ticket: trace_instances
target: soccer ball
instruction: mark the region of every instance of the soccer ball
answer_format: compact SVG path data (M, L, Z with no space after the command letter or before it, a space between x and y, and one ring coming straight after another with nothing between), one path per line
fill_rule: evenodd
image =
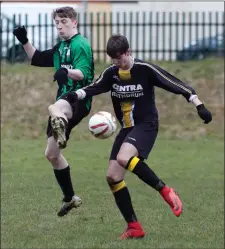
M93 136L100 139L104 139L108 138L113 135L116 130L117 127L115 118L111 113L103 111L100 111L96 113L89 119L89 129Z

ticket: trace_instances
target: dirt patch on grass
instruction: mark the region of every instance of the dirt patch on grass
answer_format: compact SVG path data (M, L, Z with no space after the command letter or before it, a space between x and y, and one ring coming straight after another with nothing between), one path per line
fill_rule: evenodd
M183 96L178 96L161 89L156 88L156 101L159 112L160 120L160 130L165 136L181 138L196 138L210 134L218 136L223 136L224 128L224 61L219 59L209 59L204 61L183 63L173 62L156 62L156 64L167 70L178 78L193 86L201 99L213 114L213 121L208 125L204 125L198 116L193 105L187 103ZM35 138L40 136L44 136L48 117L48 112L47 107L54 102L57 89L57 84L52 81L53 77L53 69L33 67L27 64L20 64L10 65L2 62L1 71L1 120L2 136L8 136L16 138L24 137ZM94 98L93 107L91 113L101 110L113 112L109 94L104 94ZM80 132L73 132L73 136L77 139L92 139L87 129L88 117L75 129ZM96 74L97 76L106 65L96 65Z

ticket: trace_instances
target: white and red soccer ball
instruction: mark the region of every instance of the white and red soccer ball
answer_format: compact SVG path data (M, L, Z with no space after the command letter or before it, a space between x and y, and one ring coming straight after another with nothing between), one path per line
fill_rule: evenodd
M89 119L89 129L93 136L100 139L104 139L108 138L113 135L116 130L117 126L115 117L110 113L108 112L102 111L100 111L96 113Z

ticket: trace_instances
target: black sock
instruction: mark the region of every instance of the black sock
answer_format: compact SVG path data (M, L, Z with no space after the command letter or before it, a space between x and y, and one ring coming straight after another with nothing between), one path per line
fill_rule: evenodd
M60 170L54 169L54 173L58 183L64 195L64 201L68 202L71 201L71 200L75 193L74 192L72 183L70 173L70 168L69 166L65 168Z
M126 167L127 169L137 175L140 179L153 188L158 191L160 191L165 185L158 177L148 166L148 165L137 157L131 157Z
M134 211L129 192L126 186L124 181L122 180L123 181L112 183L114 184L109 184L110 187L113 193L115 200L116 203L120 211L127 223L129 222L133 222L137 221L136 215Z

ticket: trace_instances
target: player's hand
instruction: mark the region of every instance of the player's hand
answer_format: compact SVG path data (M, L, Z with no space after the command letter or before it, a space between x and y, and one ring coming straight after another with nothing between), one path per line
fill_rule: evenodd
M24 45L28 42L27 33L25 26L20 26L16 27L13 31L13 35L16 36L16 37L20 42L21 43Z
M78 103L78 96L75 91L70 91L72 92L68 92L63 95L62 95L60 99L62 99L67 100L74 109L77 109Z
M198 112L198 114L203 121L204 119L204 123L207 124L210 122L211 122L212 118L212 116L211 112L207 110L203 104L201 104L196 107Z
M67 84L68 80L68 70L66 68L62 68L62 67L58 69L54 75L54 80L52 81L57 81L59 85Z
M71 101L74 102L76 102L78 100L78 96L75 91L70 91L72 92L69 92L62 96L64 99L66 98Z

